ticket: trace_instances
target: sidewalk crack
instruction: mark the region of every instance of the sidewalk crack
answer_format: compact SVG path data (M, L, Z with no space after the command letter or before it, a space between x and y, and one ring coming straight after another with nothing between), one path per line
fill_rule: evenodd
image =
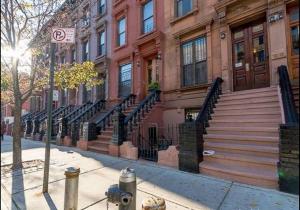
M224 196L222 200L217 209L217 210L221 210L220 209L222 206L224 202L232 187L234 183L235 182L231 182L231 183L228 190L227 191Z

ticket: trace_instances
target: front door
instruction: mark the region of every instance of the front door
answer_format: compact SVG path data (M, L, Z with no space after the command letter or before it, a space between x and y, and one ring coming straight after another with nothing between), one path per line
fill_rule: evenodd
M270 86L270 75L268 67L268 54L267 43L266 22L260 21L245 25L234 30L233 33L233 77L234 91L237 91L251 89L266 87Z

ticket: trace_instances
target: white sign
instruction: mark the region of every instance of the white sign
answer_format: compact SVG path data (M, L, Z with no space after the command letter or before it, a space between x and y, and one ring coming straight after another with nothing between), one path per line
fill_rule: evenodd
M53 90L53 101L58 101L59 98L59 94L58 90Z
M75 28L52 28L51 41L53 43L75 43Z

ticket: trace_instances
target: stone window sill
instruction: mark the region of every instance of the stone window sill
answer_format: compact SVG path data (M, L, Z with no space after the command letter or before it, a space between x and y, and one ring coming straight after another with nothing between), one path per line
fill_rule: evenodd
M116 47L114 50L115 51L117 51L127 47L127 43L121 46Z
M196 15L198 13L199 9L197 8L194 9L188 13L183 16L179 17L174 17L174 19L170 21L170 24L173 25L182 20L187 18L188 17L193 16L191 15Z

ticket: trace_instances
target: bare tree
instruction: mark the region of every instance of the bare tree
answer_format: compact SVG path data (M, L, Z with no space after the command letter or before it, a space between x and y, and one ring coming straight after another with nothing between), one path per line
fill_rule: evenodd
M24 65L30 65L30 61L20 59L31 50L29 46L22 49L25 43L29 43L29 40L36 36L46 22L50 19L61 4L61 1L49 0L1 0L1 48L2 52L1 57L1 65L4 65L6 69L9 73L11 78L11 86L13 94L14 117L13 136L13 167L16 168L22 167L21 140L21 116L22 104L31 96L36 84L37 72L37 68L32 68L29 75L27 86L25 88L22 82L22 75L20 72L20 68Z

